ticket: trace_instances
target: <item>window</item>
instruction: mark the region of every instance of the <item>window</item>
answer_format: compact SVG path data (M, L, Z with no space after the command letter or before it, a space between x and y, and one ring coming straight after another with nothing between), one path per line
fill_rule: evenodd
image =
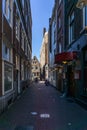
M58 22L59 20L58 24L59 30L61 27L61 18L59 16Z
M37 65L36 68L37 69L38 69Z
M28 55L28 42L27 44L27 57Z
M60 42L59 44L59 53L63 52L62 51L62 46Z
M28 52L27 51L27 46L28 42L26 37L25 36L24 41L25 51L26 57Z
M29 44L28 45L28 59L30 59L30 55Z
M10 1L6 0L5 1L5 13L7 17L8 15L8 2Z
M27 67L25 67L24 76L25 81L26 80L28 75Z
M12 24L12 0L5 0L5 10L4 8L6 17L7 18L10 24Z
M26 40L24 36L24 51L26 55Z
M54 59L56 54L56 49L54 49Z
M60 4L62 0L59 0L59 4Z
M36 73L34 73L34 76L36 76Z
M19 41L20 37L20 21L17 13L16 16L16 22L15 31L16 37Z
M16 69L18 69L19 71L20 67L20 63L19 56L17 54L15 58L16 58Z
M36 60L35 56L34 55L34 60Z
M21 80L24 80L24 63L22 59L21 66Z
M2 51L3 59L5 59L7 61L12 62L12 49L9 47L4 43L3 42Z
M22 40L21 41L22 45L21 46L24 51L24 32L22 28Z
M57 42L56 47L56 53L59 53L59 45L58 47L59 44Z
M72 12L69 17L69 44L71 44L71 43L74 39L74 12Z
M83 27L84 29L86 25L87 27L87 7L84 7L82 11L83 11Z
M25 0L21 0L22 7L22 11L24 15L25 2Z
M23 9L24 7L24 0L21 0L22 4Z
M4 65L4 90L5 92L11 90L13 85L13 77L12 66L6 63Z
M8 49L6 45L5 47L5 53L7 56L8 53Z
M11 16L11 6L12 0L9 0L8 13L8 19L11 24L11 19L12 21Z

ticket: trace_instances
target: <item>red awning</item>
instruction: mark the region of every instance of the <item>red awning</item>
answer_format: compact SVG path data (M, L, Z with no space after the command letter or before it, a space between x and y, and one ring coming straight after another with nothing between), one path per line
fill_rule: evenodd
M71 60L76 59L77 55L77 52L75 51L71 52L66 52L60 53L55 55L55 63L60 63L64 61L73 61Z

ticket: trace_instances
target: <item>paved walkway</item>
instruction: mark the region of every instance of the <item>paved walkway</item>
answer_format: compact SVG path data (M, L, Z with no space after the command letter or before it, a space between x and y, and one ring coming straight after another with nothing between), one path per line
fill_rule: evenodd
M71 99L61 98L60 95L57 90L50 86L46 86L42 83L35 83L37 84L33 84L33 86L28 88L22 95L23 96L19 97L17 101L10 107L9 107L7 111L0 116L0 130L40 130L87 130L87 111L82 108L72 100Z

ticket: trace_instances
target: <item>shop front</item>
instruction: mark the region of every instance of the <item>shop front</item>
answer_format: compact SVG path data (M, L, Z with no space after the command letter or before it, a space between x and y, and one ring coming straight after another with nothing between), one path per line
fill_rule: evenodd
M78 78L80 77L76 77L76 74L75 65L77 61L77 52L73 52L75 51L71 52L65 52L55 55L55 63L57 64L61 64L62 66L62 71L60 72L62 72L60 77L57 78L61 80L58 80L58 88L60 89L61 87L62 92L66 94L68 96L70 96L75 97L76 89L76 79L74 78ZM60 81L62 81L62 85L61 86Z
M85 47L84 47L82 51L83 53L83 95L86 96L87 96L87 46Z

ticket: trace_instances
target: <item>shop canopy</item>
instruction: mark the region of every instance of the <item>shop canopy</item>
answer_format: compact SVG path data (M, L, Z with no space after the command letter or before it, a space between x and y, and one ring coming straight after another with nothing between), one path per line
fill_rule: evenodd
M71 61L77 58L77 52L75 51L71 52L63 52L55 55L55 63L61 63L65 61Z

